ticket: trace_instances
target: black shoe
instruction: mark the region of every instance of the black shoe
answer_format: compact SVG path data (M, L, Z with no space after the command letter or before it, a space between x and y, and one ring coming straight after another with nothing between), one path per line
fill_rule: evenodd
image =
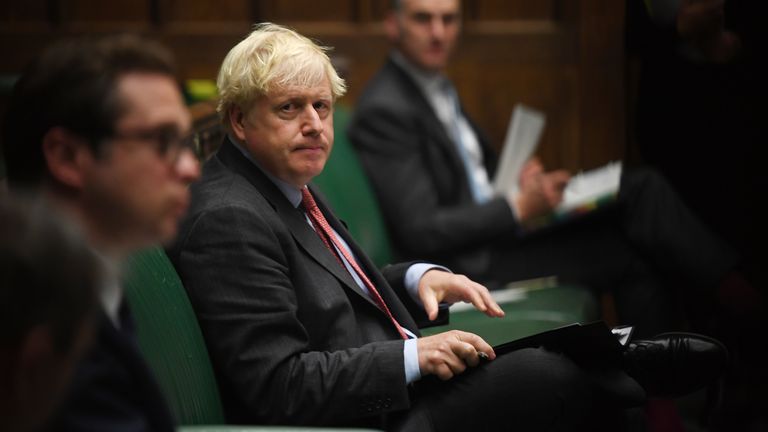
M717 381L726 371L729 358L728 352L724 345L717 340L701 335L690 333L663 333L652 339L632 341L624 353L624 362L627 373L635 379L645 390L649 397L679 397L701 389Z

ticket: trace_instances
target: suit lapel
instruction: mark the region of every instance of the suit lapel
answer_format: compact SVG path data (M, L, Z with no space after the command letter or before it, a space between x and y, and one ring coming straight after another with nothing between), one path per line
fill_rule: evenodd
M268 177L264 174L235 147L226 138L217 155L224 165L236 173L247 179L270 203L292 234L297 243L318 263L337 278L346 288L351 290L375 307L377 307L371 298L363 292L346 269L341 266L337 260L325 246L317 234L308 223L302 211L294 207ZM324 213L329 220L334 218L329 215L327 209L323 208ZM334 226L337 232L341 232L338 227Z
M452 137L449 136L443 124L437 116L432 106L428 101L422 91L409 75L390 58L387 62L387 66L398 81L402 82L405 87L409 89L408 93L411 97L410 104L415 105L417 108L413 111L421 113L421 118L425 121L425 125L431 132L425 135L439 139L435 140L440 146L444 152L448 154L452 164L454 172L461 172L466 178L465 166Z
M360 267L366 274L383 299L390 311L400 324L416 332L418 327L413 321L411 316L397 295L383 276L379 270L368 257L364 251L359 247L339 219L337 219L326 203L321 193L318 193L314 186L309 186L319 207L331 226L346 242ZM367 295L363 293L367 300L378 309L378 307L372 299Z

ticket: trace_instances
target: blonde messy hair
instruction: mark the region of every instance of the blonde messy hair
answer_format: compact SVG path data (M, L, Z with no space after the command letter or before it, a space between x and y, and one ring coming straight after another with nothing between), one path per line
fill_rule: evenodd
M234 105L246 112L259 97L267 94L273 90L288 86L311 86L328 79L334 100L342 96L346 90L346 85L343 79L339 77L326 53L330 48L320 46L293 30L273 23L262 23L254 26L253 30L248 36L229 51L222 64L217 81L219 100L217 109L225 127L229 128L229 109Z

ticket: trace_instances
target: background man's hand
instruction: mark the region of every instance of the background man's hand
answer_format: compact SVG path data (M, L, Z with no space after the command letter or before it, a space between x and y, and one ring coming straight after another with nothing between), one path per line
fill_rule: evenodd
M496 356L491 346L481 338L474 334L456 330L417 339L417 345L419 366L422 376L434 375L443 380L447 380L465 371L468 366L473 367L478 365L480 360L478 352L485 353L489 360L494 360Z
M461 301L471 303L480 311L491 317L504 317L504 312L492 297L486 287L469 279L465 276L451 273L437 269L433 269L426 272L419 281L418 290L419 297L430 320L434 320L438 313L438 303L443 302L453 303Z
M681 0L676 20L676 28L681 38L697 49L706 60L716 62L726 62L734 59L741 49L741 42L739 36L725 28L724 9L724 0Z
M518 219L523 223L535 217L550 213L562 200L564 190L571 176L568 171L561 170L545 172L542 164L535 158L528 161L522 169L519 182L519 193L515 199L515 207Z

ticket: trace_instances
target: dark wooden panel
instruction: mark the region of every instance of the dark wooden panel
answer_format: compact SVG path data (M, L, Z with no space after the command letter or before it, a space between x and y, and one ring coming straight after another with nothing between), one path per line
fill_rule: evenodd
M111 0L107 1L85 0L59 0L59 6L62 24L66 28L76 31L88 32L142 30L146 29L152 26L154 19L152 15L152 5L151 0Z
M46 0L27 0L23 1L6 1L0 4L0 28L5 32L17 29L32 30L36 29L42 31L50 26L50 16Z
M313 0L264 0L258 2L257 20L270 21L281 23L293 21L315 21L348 22L358 21L360 16L360 2L353 0L325 0L321 1Z
M575 169L592 167L623 155L625 136L625 116L623 66L623 2L612 0L556 0L536 1L468 0L464 2L465 16L477 15L465 24L463 38L448 74L455 80L469 113L483 128L497 147L502 143L511 111L515 103L522 102L547 112L547 125L539 153L548 166ZM342 60L350 91L341 103L353 105L364 86L382 64L389 50L380 20L387 10L389 0L332 0L326 3L303 0L224 0L213 6L202 0L118 0L110 2L91 0L30 0L2 10L0 17L46 23L52 14L43 7L48 4L57 8L62 24L43 29L0 26L0 74L17 74L29 58L53 40L73 34L138 29L167 43L177 56L184 78L215 78L224 54L250 31L251 18L261 17L291 25L303 33L335 48L330 55Z
M554 18L555 7L558 0L476 0L465 2L465 8L469 19L476 20L545 20Z
M625 153L626 133L625 129L626 113L624 71L624 28L623 24L624 2L611 0L584 0L581 5L579 22L580 30L580 79L579 88L581 92L579 96L580 107L578 120L581 127L580 146L582 165L589 168L614 160L622 159Z
M251 0L224 0L210 1L198 0L194 1L182 0L156 0L158 5L159 17L162 24L200 25L228 23L253 23L255 16Z

